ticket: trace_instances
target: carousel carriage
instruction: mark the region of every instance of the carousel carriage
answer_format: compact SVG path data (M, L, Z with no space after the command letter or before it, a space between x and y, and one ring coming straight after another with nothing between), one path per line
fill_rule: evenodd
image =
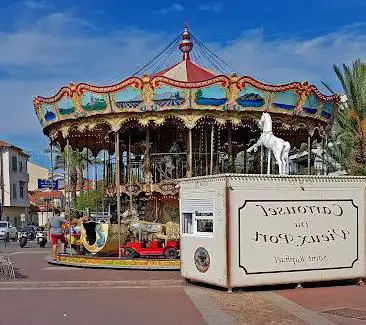
M279 85L266 84L249 77L234 73L213 53L193 36L186 25L181 36L162 51L156 60L151 61L134 75L114 85L97 86L85 83L71 84L62 88L52 97L35 97L34 108L44 132L50 139L52 149L54 145L63 150L68 146L75 150L87 149L96 157L103 157L103 185L106 196L116 198L118 215L122 210L135 206L144 220L165 223L169 221L177 222L179 217L177 179L221 173L264 173L265 167L263 145L257 153L247 153L248 148L260 137L261 131L258 123L264 110L273 118L273 134L289 142L293 151L301 147L302 142L308 144L309 154L314 141L325 144L339 101L339 96L325 96L313 85L303 82L295 82ZM179 62L160 70L160 62L171 62L174 47L178 47L183 55ZM311 157L299 168L290 168L289 173L310 172ZM205 57L208 69L193 61L202 61ZM271 169L275 172L278 167L273 165Z

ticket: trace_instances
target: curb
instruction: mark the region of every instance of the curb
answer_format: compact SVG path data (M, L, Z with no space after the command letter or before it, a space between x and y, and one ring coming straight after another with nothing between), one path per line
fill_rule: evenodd
M185 292L195 306L197 308L208 325L235 325L235 322L207 295L205 291L198 287L190 286L184 288Z
M93 269L98 269L131 270L156 271L179 271L181 267L173 266L147 266L129 265L131 266L126 265L122 265L90 264L85 264L68 262L48 260L48 264L53 265L69 267L73 267Z

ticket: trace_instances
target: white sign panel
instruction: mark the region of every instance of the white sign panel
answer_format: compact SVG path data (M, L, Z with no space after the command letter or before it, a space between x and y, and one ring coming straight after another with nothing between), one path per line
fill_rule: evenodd
M239 266L248 274L259 274L302 271L309 271L339 269L352 269L354 264L358 259L358 208L352 200L246 200L239 209Z

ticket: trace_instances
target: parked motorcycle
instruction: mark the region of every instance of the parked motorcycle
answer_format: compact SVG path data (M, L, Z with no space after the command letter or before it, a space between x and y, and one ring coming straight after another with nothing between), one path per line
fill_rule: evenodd
M26 231L19 231L18 234L18 240L21 248L24 248L27 244L28 239L28 235Z
M37 231L36 235L36 239L38 244L41 248L45 247L45 246L47 242L47 235L45 231Z

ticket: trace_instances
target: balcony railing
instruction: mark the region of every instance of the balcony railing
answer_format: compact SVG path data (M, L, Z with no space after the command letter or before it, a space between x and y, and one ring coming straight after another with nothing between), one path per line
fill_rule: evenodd
M151 173L152 177L151 182L154 183L158 183L167 180L182 178L187 177L187 154L183 152L184 153L157 153L151 154Z
M226 173L257 174L261 172L260 153L254 154L248 154L241 152L234 156L231 160L227 153L222 152L216 153L211 157L210 153L195 153L192 153L192 176L201 176ZM188 176L188 156L185 151L180 153L152 153L150 156L150 183L154 184L169 180L184 178ZM131 162L131 173L132 181L137 181L141 183L146 183L146 171L145 160L142 156L140 159L133 159ZM301 167L295 159L290 161L290 174L307 173L307 165ZM129 167L128 164L122 164L121 169L121 183L127 184L130 178L128 174ZM107 184L114 185L115 179L114 169L116 164L111 164L109 171ZM271 173L278 173L278 168L272 155L271 168ZM263 158L263 172L266 173L267 169L267 155L265 154ZM313 166L314 162L312 159L311 163ZM312 171L312 174L316 172ZM304 171L299 170L304 169Z

